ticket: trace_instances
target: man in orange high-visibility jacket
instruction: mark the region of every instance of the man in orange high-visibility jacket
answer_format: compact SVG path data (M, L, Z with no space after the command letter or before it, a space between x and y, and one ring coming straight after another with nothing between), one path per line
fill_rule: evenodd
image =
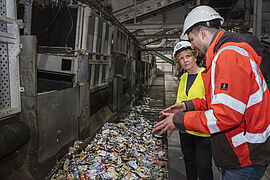
M252 35L237 34L224 31L218 28L224 21L222 17L212 8L208 6L198 6L189 13L185 20L184 24L183 35L187 34L193 48L199 49L201 53L206 54L206 70L202 73L206 94L205 98L199 99L195 99L174 105L162 111L160 116L167 116L164 120L156 124L153 131L161 129L160 134L177 129L181 131L188 130L198 132L211 134L211 141L212 151L216 166L221 168L221 180L256 179L260 179L263 175L270 161L270 115L269 111L270 107L270 93L264 78L259 68L263 51L263 47L257 38Z

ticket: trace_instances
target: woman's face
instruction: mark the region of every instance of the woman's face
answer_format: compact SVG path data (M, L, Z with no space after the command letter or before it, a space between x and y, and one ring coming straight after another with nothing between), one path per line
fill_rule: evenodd
M197 67L196 61L196 57L193 55L192 54L191 50L187 49L188 50L184 50L177 55L176 57L176 61L180 64L182 68L188 72L189 70L193 70L192 69Z

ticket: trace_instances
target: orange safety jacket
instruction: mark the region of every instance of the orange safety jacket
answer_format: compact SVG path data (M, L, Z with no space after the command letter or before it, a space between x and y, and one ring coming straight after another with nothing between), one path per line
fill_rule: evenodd
M265 80L259 68L260 67L262 52L262 46L256 37L252 35L244 35L221 31L219 31L214 37L206 53L206 69L202 74L206 93L206 97L201 99L197 98L192 100L192 102L196 111L189 111L184 114L184 129L198 132L212 134L211 143L213 156L217 167L221 167L225 169L237 168L252 165L260 165L265 166L269 164L270 160L270 93Z

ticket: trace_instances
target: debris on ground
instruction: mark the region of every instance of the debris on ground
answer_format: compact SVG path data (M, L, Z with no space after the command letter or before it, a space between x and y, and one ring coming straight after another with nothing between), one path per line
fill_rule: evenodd
M62 159L62 166L51 178L51 180L95 180L99 179L104 180L114 180L121 179L125 180L150 179L161 180L168 179L168 167L167 140L161 136L158 136L152 133L153 125L157 122L152 120L148 119L143 116L143 112L151 111L151 108L148 106L149 98L144 105L136 106L131 109L126 117L121 119L115 123L105 123L99 132L95 136L85 149L78 152L81 142L82 141L75 141L74 146L69 148L69 155Z

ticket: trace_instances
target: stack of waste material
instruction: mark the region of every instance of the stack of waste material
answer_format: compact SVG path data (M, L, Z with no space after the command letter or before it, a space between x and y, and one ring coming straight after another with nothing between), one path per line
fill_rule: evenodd
M119 120L117 123L105 123L100 132L96 134L95 138L91 141L84 150L79 153L76 150L81 142L76 142L74 147L70 147L69 151L71 155L67 156L62 161L62 167L55 173L51 177L52 180L72 179L81 180L94 180L99 179L106 180L113 179L111 180L121 179L125 180L148 179L163 180L168 178L168 172L167 168L168 164L167 155L167 144L166 139L152 133L153 126L156 122L148 120L142 116L145 106L137 106L132 108L127 117Z

